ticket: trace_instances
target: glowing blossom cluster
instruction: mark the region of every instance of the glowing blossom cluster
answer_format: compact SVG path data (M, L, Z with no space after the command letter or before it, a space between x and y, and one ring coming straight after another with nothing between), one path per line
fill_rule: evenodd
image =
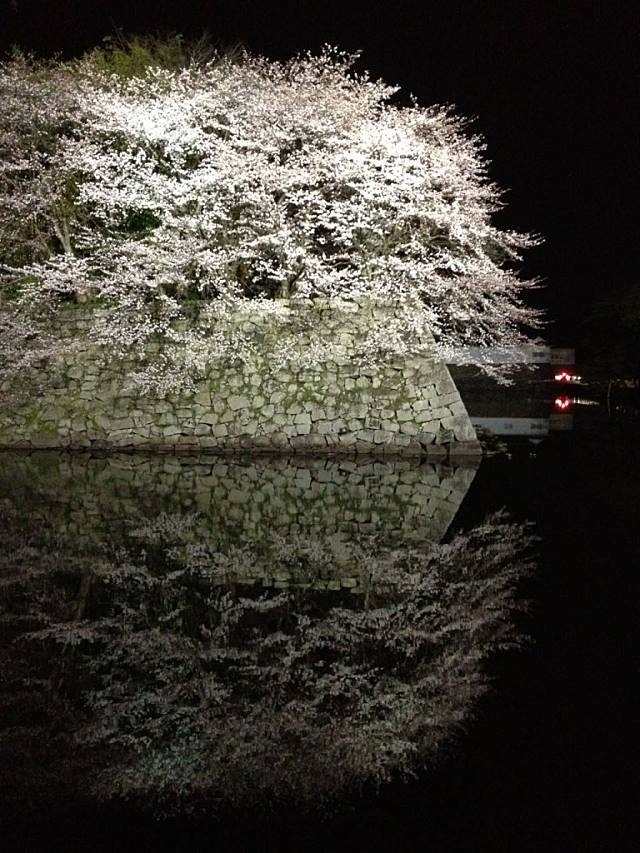
M327 48L320 56L302 56L283 64L244 55L240 61L218 60L172 72L156 68L131 79L101 73L89 60L43 67L17 60L0 67L0 368L15 370L66 345L52 334L52 315L76 301L100 306L90 335L114 355L143 350L150 339L165 342L165 370L180 384L215 357L251 358L251 335L236 339L232 317L267 315L286 329L293 310L284 298L383 299L406 307L395 327L382 323L369 348L368 359L417 351L423 330L433 333L444 356L460 346L514 346L524 341L523 329L536 327L537 313L521 303L521 291L533 284L516 276L521 250L537 240L493 226L492 214L502 206L498 188L488 180L481 139L465 134L464 121L445 108L395 107L390 101L396 89L353 72L355 58ZM330 356L331 342L315 341L307 329L301 348L310 362Z

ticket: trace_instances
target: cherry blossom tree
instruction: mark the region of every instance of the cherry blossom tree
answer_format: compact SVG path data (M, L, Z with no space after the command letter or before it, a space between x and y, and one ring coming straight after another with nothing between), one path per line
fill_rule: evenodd
M460 346L516 346L540 319L522 300L522 291L535 284L517 277L522 249L537 243L533 237L497 228L491 217L502 205L500 190L488 179L483 140L466 132L465 122L448 108L396 107L391 100L397 89L353 71L356 57L327 47L319 56L303 55L283 64L244 54L231 60L222 56L173 69L151 66L140 76L113 75L91 56L73 63L36 64L19 57L0 67L0 330L0 370L14 372L69 345L55 334L55 315L78 302L97 307L90 335L111 356L143 351L150 340L162 340L163 361L138 378L148 384L162 374L180 388L210 361L220 356L251 358L251 333L239 338L232 316L267 317L295 336L295 310L288 298L333 299L336 305L371 298L403 307L392 322L382 320L362 356L368 359L417 353L433 333L444 358ZM314 339L313 329L305 328L302 349L309 363L327 357L332 344ZM285 361L295 348L293 342L279 353Z

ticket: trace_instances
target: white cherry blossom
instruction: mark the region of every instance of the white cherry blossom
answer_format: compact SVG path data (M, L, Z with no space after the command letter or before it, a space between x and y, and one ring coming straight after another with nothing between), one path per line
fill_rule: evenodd
M516 346L538 322L538 315L521 300L522 291L536 283L518 278L521 251L538 240L494 226L492 216L502 205L500 190L488 179L482 139L466 134L465 123L448 108L395 107L391 101L396 89L352 71L355 57L328 48L319 56L305 55L283 64L245 55L239 63L222 59L174 72L151 68L143 78L124 79L99 73L89 60L40 66L19 59L0 66L0 309L5 337L0 346L0 371L11 372L66 345L53 334L55 314L73 301L100 306L91 336L115 357L160 336L167 344L165 361L136 377L142 385L154 385L163 371L173 385L189 385L209 360L231 353L237 358L252 358L251 336L233 340L233 313L249 308L286 325L288 312L275 307L282 297L386 300L402 308L395 323L382 322L363 358L377 358L419 352L424 331L434 334L444 358L460 346ZM329 356L332 344L308 338L278 356L285 361L305 349L309 362ZM200 322L178 323L191 316L197 304ZM27 328L31 335L13 336L9 330Z

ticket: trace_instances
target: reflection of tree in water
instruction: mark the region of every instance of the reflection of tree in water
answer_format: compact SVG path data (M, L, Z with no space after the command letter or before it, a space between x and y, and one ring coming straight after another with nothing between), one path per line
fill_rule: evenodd
M487 684L482 665L490 651L518 641L511 623L517 579L528 569L528 532L499 515L450 543L394 550L373 539L346 543L331 538L281 537L214 549L194 539L192 519L165 517L133 533L127 547L107 556L81 557L48 547L46 553L30 542L9 508L4 526L17 537L6 549L2 567L4 644L2 654L2 784L24 803L82 793L94 799L131 799L158 812L223 808L282 802L315 809L371 783L410 773L426 762L466 718ZM316 590L314 580L328 577L337 560L358 585ZM258 575L282 578L279 587L237 582L248 562L261 567Z

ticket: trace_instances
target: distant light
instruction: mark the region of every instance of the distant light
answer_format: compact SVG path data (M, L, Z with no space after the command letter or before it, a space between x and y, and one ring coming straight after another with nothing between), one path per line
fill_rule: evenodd
M571 398L567 397L557 397L554 402L555 408L561 410L565 410L569 408L573 402Z
M581 380L581 376L576 374L572 374L566 371L562 371L555 374L554 379L559 382L577 382Z

